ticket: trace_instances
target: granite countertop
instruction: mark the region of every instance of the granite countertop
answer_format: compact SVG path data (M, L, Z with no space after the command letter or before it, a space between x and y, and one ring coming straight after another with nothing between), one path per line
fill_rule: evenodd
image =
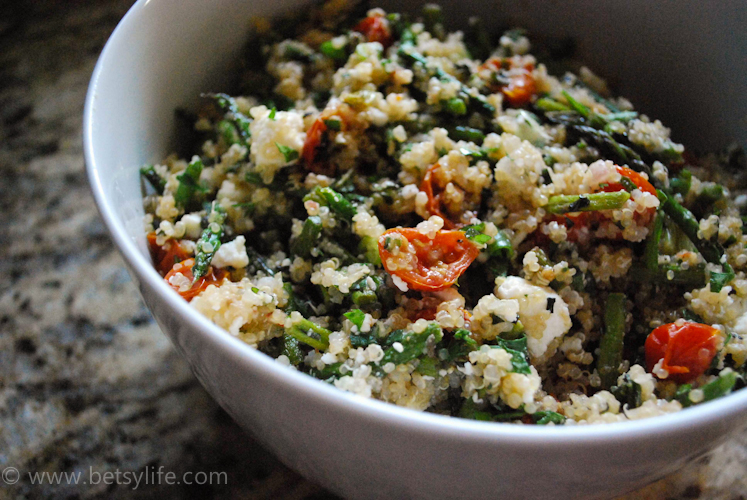
M104 43L133 0L69 1L40 0L33 2L4 2L0 8L0 199L3 216L0 223L0 466L6 483L18 478L9 466L19 470L20 480L11 486L0 481L0 498L180 497L195 493L205 498L238 498L319 499L333 496L288 469L241 430L206 393L160 331L140 299L98 215L85 177L81 134L83 102L90 75ZM747 433L676 474L625 498L745 498L747 494ZM89 473L154 471L160 469L176 473L225 471L225 484L196 486L174 485L115 484L48 484L31 486L28 472L82 472L84 481Z

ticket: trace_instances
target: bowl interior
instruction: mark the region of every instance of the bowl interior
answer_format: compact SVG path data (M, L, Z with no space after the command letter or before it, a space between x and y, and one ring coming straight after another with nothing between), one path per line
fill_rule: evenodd
M85 112L85 148L90 180L99 207L116 242L137 277L145 277L164 298L171 293L150 265L142 224L143 209L137 168L144 163L161 161L175 145L175 108L192 106L201 92L229 91L236 72L236 63L254 16L268 16L298 8L304 3L288 0L269 2L182 0L176 9L171 1L140 0L128 14L106 46L92 79ZM617 89L674 129L674 138L683 141L691 136L697 146L721 146L730 140L745 140L744 113L746 96L742 91L742 77L746 72L744 31L727 3L705 5L694 1L651 5L643 0L605 3L603 10L597 2L578 0L563 2L492 2L469 1L444 5L453 26L465 25L468 15L481 15L490 26L521 25L534 32L557 36L574 35L578 40L579 56L600 74L620 83ZM562 440L585 435L588 439L625 433L656 433L666 420L671 430L747 409L747 390L729 397L680 414L608 428L603 431L575 429L524 429L517 432L523 436ZM362 403L310 379L306 381L271 362L265 366L293 384L307 384L337 400L383 415L396 415L414 424L426 422L445 430L492 435L516 434L517 430L504 431L505 426L422 415L375 402ZM191 319L198 314L174 299L174 307ZM401 2L382 1L383 8L402 10ZM205 326L213 334L224 335L213 326ZM410 8L419 2L405 2ZM704 96L720 96L708 101Z

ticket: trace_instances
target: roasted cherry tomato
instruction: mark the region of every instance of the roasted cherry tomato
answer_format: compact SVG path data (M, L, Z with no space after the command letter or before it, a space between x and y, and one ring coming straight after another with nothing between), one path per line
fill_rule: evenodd
M170 279L179 273L191 283L193 279L192 268L196 262L191 258L180 263L174 264L172 268L164 278L166 282L186 300L190 301L196 296L207 288L210 284L219 285L228 273L222 269L217 269L209 266L207 274L196 281L190 288L182 291L179 283L171 283Z
M149 249L156 268L162 276L169 272L175 263L181 262L190 257L190 253L185 250L178 241L170 240L160 246L156 244L156 233L152 232L147 235L147 240L149 244Z
M651 183L640 174L629 168L616 165L615 168L621 176L630 180L639 190L656 196L656 190ZM646 226L650 223L657 209L653 208L648 208L645 212L633 214L639 226ZM602 191L609 192L624 190L624 186L620 183L614 183L604 187Z
M508 85L502 88L501 91L512 106L519 107L528 104L531 100L532 96L537 92L534 78L532 74L532 69L523 68L519 70L513 70L509 77L509 81Z
M647 180L639 173L627 167L615 165L616 170L622 177L626 177L628 179L640 190L656 196L656 190L651 183ZM613 183L601 189L606 192L614 192L624 190L624 186L620 183Z
M322 145L323 140L328 127L321 116L313 124L307 133L306 139L304 143L301 155L305 162L306 168L311 171L320 174L325 173L326 168L320 163L316 161L317 151Z
M506 58L490 57L481 67L481 69L488 69L492 71L495 76L493 81L490 86L493 91L500 90L503 94L510 105L515 107L519 107L528 104L531 100L532 96L537 93L536 83L533 76L534 65L530 63L523 66L518 66L515 59L511 58Z
M651 373L655 365L663 359L661 367L669 372L668 379L680 383L687 383L694 380L705 372L710 366L718 348L720 334L718 330L708 325L690 322L686 322L678 326L676 323L665 324L653 330L649 335L645 343L645 350L647 370Z
M366 124L362 123L357 116L347 104L339 104L334 107L324 109L308 130L301 154L306 169L315 173L334 177L338 166L329 160L327 151L330 141L328 137L330 130L341 131L348 131L352 129L360 130L365 128ZM337 126L332 126L333 121Z
M388 22L385 18L378 16L372 16L364 19L352 29L365 35L368 42L380 42L385 50L394 42L389 27Z
M566 226L567 230L567 239L572 242L587 241L591 230L590 226L593 221L595 214L588 212L581 212L574 214L556 215L552 218L561 224Z
M450 287L475 259L480 252L477 246L469 240L462 231L452 230L439 230L433 239L413 228L395 228L385 232L378 240L379 253L384 267L390 274L403 280L412 289L423 291L438 291Z
M437 163L428 168L420 187L420 190L426 193L428 200L426 204L426 208L431 216L434 215L441 217L444 221L444 227L447 229L453 229L457 226L441 210L441 193L435 194L434 184L435 180L435 170L439 168L439 164Z

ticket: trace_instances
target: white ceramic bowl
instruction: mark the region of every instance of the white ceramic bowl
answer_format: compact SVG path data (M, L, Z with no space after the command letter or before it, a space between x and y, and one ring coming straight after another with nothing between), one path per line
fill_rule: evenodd
M85 108L85 153L91 186L102 215L138 287L159 324L191 366L198 379L231 416L296 471L342 495L353 498L604 498L630 491L670 473L723 441L743 425L747 404L747 390L670 416L615 425L566 427L521 426L479 422L420 413L350 395L310 377L285 368L210 323L170 290L152 267L146 250L138 166L165 158L174 143L174 108L191 104L202 91L229 90L231 70L247 34L250 18L299 8L301 1L256 2L245 0L139 0L122 21L107 44L94 71ZM471 14L480 14L490 23L508 19L540 34L576 34L582 55L603 75L610 76L622 92L675 127L675 139L693 139L698 146L722 146L730 136L744 141L742 77L745 73L745 32L733 10L744 13L744 4L685 2L653 4L645 0L605 2L603 11L596 2L575 0L567 2L470 2L445 5L448 16L458 22Z

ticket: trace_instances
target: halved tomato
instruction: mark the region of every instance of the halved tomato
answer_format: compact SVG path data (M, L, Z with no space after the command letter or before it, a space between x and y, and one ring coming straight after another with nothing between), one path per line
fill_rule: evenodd
M533 95L537 94L537 87L533 75L534 65L529 63L522 66L518 66L515 58L507 58L491 57L482 64L480 69L488 69L492 71L492 76L499 75L501 76L499 83L491 82L490 88L494 91L501 91L510 105L514 107L519 107L529 103Z
M661 367L669 372L667 379L680 383L687 383L694 380L705 372L710 366L718 348L720 333L717 329L709 325L690 322L686 322L679 325L672 323L663 325L653 330L649 335L645 343L645 350L647 370L651 372L659 361L663 359Z
M480 253L479 248L467 238L464 232L455 230L439 230L433 239L413 228L395 228L385 232L378 240L379 252L384 268L392 275L402 279L411 289L423 291L438 291L450 287L469 266Z
M426 193L428 200L426 204L426 208L431 216L434 215L441 217L444 221L444 227L447 229L453 229L457 227L455 223L451 221L447 215L442 212L441 207L441 193L436 194L434 185L435 181L435 170L439 169L439 164L437 163L430 166L427 170L420 187L420 190Z
M364 19L352 29L365 35L368 42L377 42L381 43L385 50L387 48L393 43L393 38L387 20L380 16L371 16Z
M154 266L162 276L169 272L175 263L183 261L192 255L182 247L178 241L174 240L169 240L160 246L156 243L156 233L152 232L147 235L147 240L149 245L149 249L154 262Z
M182 290L183 286L178 283L171 283L172 278L178 274L182 275L188 283L192 282L194 278L192 271L195 261L191 258L174 265L164 278L166 282L186 300L190 301L212 284L218 286L224 279L227 275L226 270L209 267L206 275L200 278L186 290Z

